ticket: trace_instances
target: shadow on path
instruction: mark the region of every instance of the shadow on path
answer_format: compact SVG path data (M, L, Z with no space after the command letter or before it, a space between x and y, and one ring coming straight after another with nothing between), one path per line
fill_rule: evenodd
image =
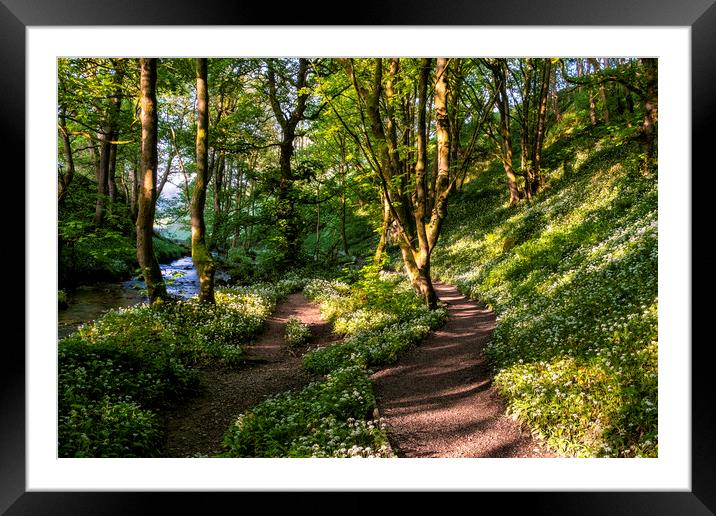
M387 422L391 443L400 457L554 457L551 453L516 422L505 415L505 404L491 384L491 374L482 351L495 327L495 314L484 306L463 296L455 287L435 282L435 288L440 299L448 304L448 322L439 330L431 333L425 341L409 352L394 366L372 374L380 412Z
M200 394L168 415L167 442L165 448L165 457L178 457L211 456L221 452L221 441L232 420L245 411L271 396L285 391L299 389L308 384L312 379L302 368L302 355L307 348L328 345L341 338L331 332L331 324L322 319L318 305L309 301L302 293L295 293L280 302L272 315L267 319L265 328L255 341L245 344L246 364L236 369L212 367L200 370ZM284 340L285 324L292 316L311 326L312 337L308 343L295 351L288 348Z

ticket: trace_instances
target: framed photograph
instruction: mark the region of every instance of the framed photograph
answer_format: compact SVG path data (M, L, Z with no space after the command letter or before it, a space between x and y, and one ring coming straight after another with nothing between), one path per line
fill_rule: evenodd
M15 514L83 513L136 511L150 491L164 497L189 492L201 494L175 497L185 510L201 510L210 494L237 497L253 491L398 491L469 492L497 498L508 497L525 506L556 514L710 514L716 511L713 405L709 380L708 338L693 331L709 319L710 304L693 296L698 291L707 293L714 283L711 277L694 281L699 256L693 246L710 239L708 224L698 232L693 225L711 220L711 214L696 216L698 192L708 190L710 163L705 157L713 142L716 11L712 0L691 0L685 3L612 0L588 7L557 0L537 4L521 0L475 5L468 2L434 5L422 1L403 6L372 3L335 23L334 19L318 26L312 8L302 5L289 6L277 18L276 6L247 4L225 5L213 0L200 6L166 1L117 6L79 0L67 2L0 0L0 35L5 77L0 86L5 145L22 157L13 178L25 196L25 348L8 340L3 360L2 411L6 423L0 430L0 513ZM51 253L57 237L56 210L57 111L56 88L58 57L119 57L368 57L372 56L539 57L657 57L659 65L659 408L659 453L657 458L608 459L411 459L348 461L313 459L57 459L56 270L56 256ZM698 161L706 179L703 184L693 181Z

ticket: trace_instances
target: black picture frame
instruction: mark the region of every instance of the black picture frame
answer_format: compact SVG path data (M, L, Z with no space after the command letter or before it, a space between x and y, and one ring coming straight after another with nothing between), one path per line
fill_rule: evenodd
M708 198L713 180L707 174L716 172L709 152L716 139L713 127L716 123L716 7L713 0L604 0L590 4L564 0L510 0L430 2L423 0L402 3L367 0L348 10L299 2L281 6L268 2L227 2L207 0L195 4L186 0L160 0L140 2L98 2L94 0L0 0L0 67L4 76L0 83L0 115L5 153L19 159L5 172L15 180L8 195L25 200L24 172L25 111L28 100L25 95L25 30L27 26L104 25L317 25L317 11L334 17L323 24L342 25L338 13L345 11L351 25L446 25L581 26L686 26L691 28L692 112L692 172L692 212L692 279L691 327L692 345L692 490L688 492L575 492L475 493L482 505L487 498L509 499L509 506L540 514L713 514L716 509L716 471L713 388L711 384L710 340L707 328L711 309L708 296L715 286L712 275L707 274L716 264L705 246L713 239ZM256 497L249 493L135 493L25 492L25 374L24 327L15 336L7 324L0 367L0 414L0 514L132 514L150 512L153 501L179 509L182 513L205 514L218 507L240 500L244 508ZM19 281L17 250L9 257L14 263L4 271ZM264 510L285 499L274 493L261 499ZM351 499L345 506L367 509L374 506ZM424 493L412 493L412 500L423 505ZM9 227L5 236L23 242L25 235L11 235ZM296 501L309 493L292 494L291 504L301 503ZM15 218L9 217L10 225L20 231ZM24 286L11 286L13 292L24 292ZM382 496L376 504L385 504L388 499ZM397 497L402 504L407 497Z

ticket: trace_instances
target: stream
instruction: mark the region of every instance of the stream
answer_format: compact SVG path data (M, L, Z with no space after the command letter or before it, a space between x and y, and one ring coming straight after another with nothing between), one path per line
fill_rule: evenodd
M143 292L145 285L142 279L136 277L123 282L105 283L79 286L73 291L68 293L70 300L68 308L58 312L58 338L62 338L73 332L82 324L94 320L110 309L130 306L147 301L147 297ZM192 297L198 293L199 285L198 277L194 268L191 256L185 256L167 264L159 264L169 294L176 297L187 299ZM215 280L219 283L229 281L228 273L219 269L216 273Z

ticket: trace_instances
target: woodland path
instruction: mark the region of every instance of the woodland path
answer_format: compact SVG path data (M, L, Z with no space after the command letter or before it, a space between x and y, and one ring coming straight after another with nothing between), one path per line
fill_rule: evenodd
M550 457L554 456L517 423L505 415L505 404L491 384L491 373L482 351L495 327L495 313L482 305L465 297L453 286L434 282L439 299L448 303L448 320L442 328L431 333L426 340L406 354L393 366L372 374L380 413L387 423L391 445L400 457L488 457L499 458L522 457Z
M219 368L207 368L199 370L201 393L168 415L168 427L165 457L178 457L212 456L221 452L221 441L233 418L270 396L289 390L295 390L308 384L312 378L303 370L301 354L309 347L328 345L341 338L332 332L330 323L322 319L318 305L309 301L302 293L293 293L278 304L276 310L267 320L264 330L255 341L244 346L247 356L246 365L235 369ZM294 317L311 326L312 336L308 343L297 350L289 350L284 340L285 325L290 317Z

